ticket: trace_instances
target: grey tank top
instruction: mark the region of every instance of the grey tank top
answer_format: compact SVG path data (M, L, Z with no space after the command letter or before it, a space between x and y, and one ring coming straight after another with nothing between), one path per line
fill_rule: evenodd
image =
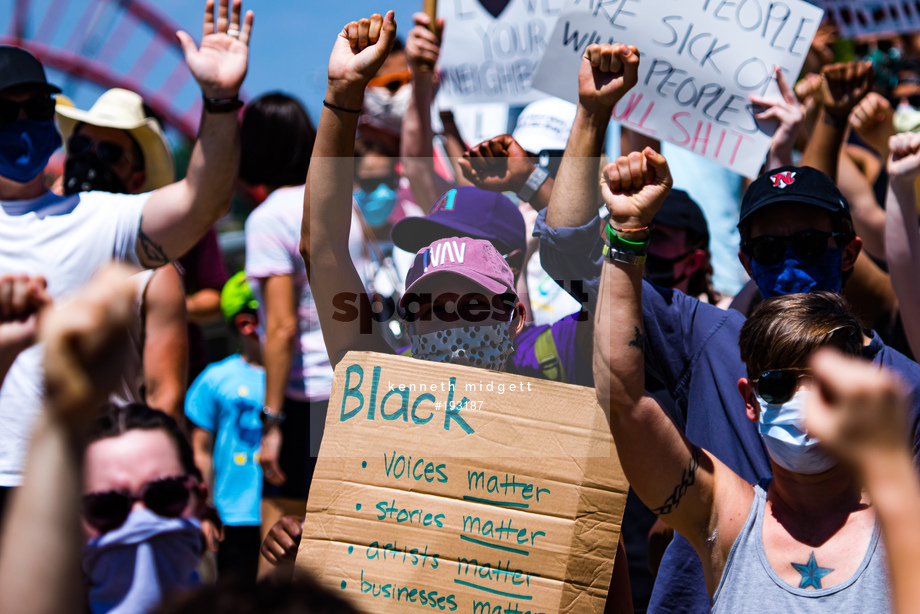
M763 544L762 528L766 499L766 489L770 480L766 480L755 486L755 496L745 524L732 547L718 588L713 598L712 609L713 614L736 613L792 612L807 614L814 612L884 614L892 611L889 582L884 547L879 538L879 527L877 522L869 545L860 567L847 581L821 590L799 588L786 583L775 573L767 559Z

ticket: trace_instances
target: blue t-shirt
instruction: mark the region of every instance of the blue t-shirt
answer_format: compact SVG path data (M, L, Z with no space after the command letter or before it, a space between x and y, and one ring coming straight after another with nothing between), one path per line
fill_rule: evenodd
M684 420L686 437L694 444L708 450L749 483L754 484L772 475L768 455L755 424L747 418L744 403L737 389L737 380L747 376L738 345L738 337L745 318L737 311L720 309L679 292L661 288L644 280L642 291L643 320L646 333L645 370L663 384L673 397ZM545 212L540 212L533 235L540 238L541 263L552 278L562 280L583 280L592 311L596 303L602 259L598 217L580 228L551 229L545 224ZM692 546L676 533L659 568L649 612L710 612L710 606L701 564ZM912 388L910 423L915 461L920 455L920 365L889 347L873 332L871 342L862 349L865 358L900 373Z
M262 472L258 457L261 443L262 429L260 417L265 391L265 370L247 363L238 353L206 368L193 383L186 398L185 414L195 425L212 433L214 437L213 450L214 482L213 501L223 523L232 526L260 525L260 509L262 486Z

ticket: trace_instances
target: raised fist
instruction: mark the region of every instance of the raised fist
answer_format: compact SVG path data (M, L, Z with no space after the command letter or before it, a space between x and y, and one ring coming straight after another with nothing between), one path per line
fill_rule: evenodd
M834 64L825 67L822 71L823 82L822 87L822 95L825 112L833 118L839 121L846 121L853 108L863 99L870 89L874 81L874 70L870 62L851 62Z
M879 153L885 155L888 150L888 141L895 133L893 121L894 113L889 101L878 93L870 92L863 99L854 109L850 117L850 124L862 139Z
M888 147L890 151L890 155L887 168L892 183L905 182L912 185L920 173L920 133L911 132L894 135L889 141Z
M609 116L616 104L638 81L639 53L636 47L619 44L588 45L579 72L579 101L583 107L592 112Z
M601 184L602 195L611 217L611 223L618 228L627 229L635 229L649 226L671 188L673 182L666 159L659 153L648 146L643 152L634 152L618 158L604 169Z
M907 392L901 382L875 365L843 355L834 350L822 349L811 359L815 388L809 396L806 406L805 426L808 432L836 455L858 466L879 452L895 450L900 447L907 449L908 443L907 417L908 413Z
M535 167L535 162L514 139L511 135L505 134L483 142L469 149L459 161L464 177L474 185L482 189L495 192L518 192L522 189Z
M391 10L384 17L375 13L371 17L348 23L338 35L329 59L328 74L328 86L334 96L338 94L363 95L364 88L374 76L389 54L396 37L395 13Z

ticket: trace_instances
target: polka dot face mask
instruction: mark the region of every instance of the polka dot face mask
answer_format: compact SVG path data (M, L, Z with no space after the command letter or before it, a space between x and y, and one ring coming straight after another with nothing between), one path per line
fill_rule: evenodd
M501 323L487 326L469 326L444 330L420 335L412 334L412 354L414 358L436 362L445 362L488 369L496 371L503 371L507 359L513 350L508 324Z

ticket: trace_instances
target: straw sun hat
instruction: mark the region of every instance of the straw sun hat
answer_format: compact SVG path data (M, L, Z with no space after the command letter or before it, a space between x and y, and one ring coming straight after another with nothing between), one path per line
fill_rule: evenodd
M157 120L145 115L142 97L131 91L115 88L104 92L87 112L65 104L56 104L56 112L59 129L66 144L78 124L84 123L102 127L126 130L136 140L144 156L146 179L140 190L144 192L160 188L174 182L175 170L171 151Z

